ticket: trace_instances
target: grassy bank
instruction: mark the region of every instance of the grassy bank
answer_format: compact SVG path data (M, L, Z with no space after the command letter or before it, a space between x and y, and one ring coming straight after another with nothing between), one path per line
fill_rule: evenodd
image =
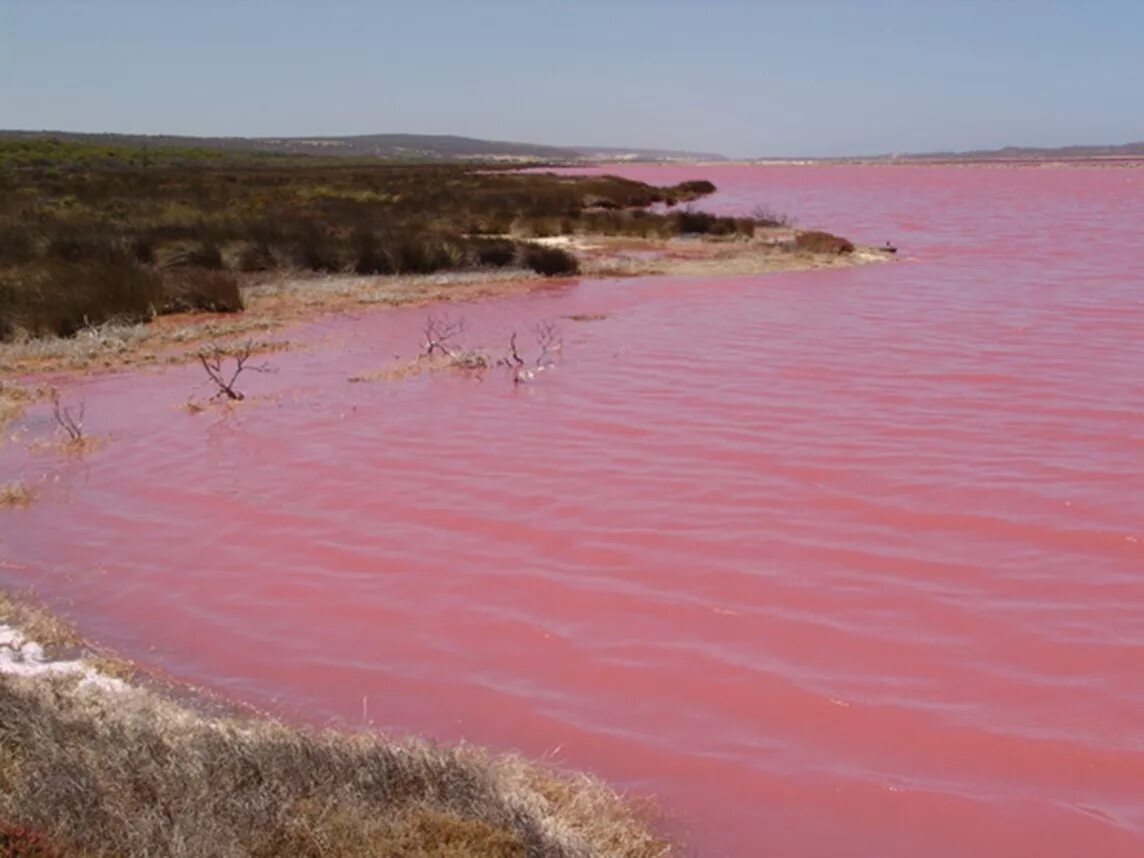
M22 858L77 858L151 856L336 856L340 858L416 856L622 856L636 858L667 855L669 844L653 834L642 811L593 778L561 774L511 755L493 755L472 747L441 747L417 740L394 741L372 734L296 729L268 719L204 713L218 705L187 707L145 686L130 667L105 653L87 654L74 631L47 613L0 595L0 855Z

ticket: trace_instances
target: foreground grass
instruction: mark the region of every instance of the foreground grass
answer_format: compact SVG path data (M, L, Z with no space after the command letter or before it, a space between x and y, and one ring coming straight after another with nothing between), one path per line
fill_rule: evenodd
M588 776L562 774L512 755L493 755L473 747L439 747L419 740L393 741L375 735L296 729L265 718L204 714L218 704L192 708L174 702L165 684L147 679L111 654L89 650L70 625L28 601L0 594L0 856L17 858L171 856L282 856L354 858L401 856L544 856L646 858L671 854L669 844L651 831L645 811Z
M24 829L59 851L44 854L95 856L362 856L658 856L668 854L668 845L651 833L639 813L600 783L584 776L561 776L514 756L493 756L472 747L442 748L418 741L391 742L374 736L297 730L272 721L203 717L139 687L103 688L75 676L18 677L0 674L0 847L6 830Z

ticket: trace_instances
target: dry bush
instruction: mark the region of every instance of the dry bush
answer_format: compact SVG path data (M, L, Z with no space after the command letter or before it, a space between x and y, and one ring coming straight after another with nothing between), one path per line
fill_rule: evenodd
M765 227L793 227L796 221L788 215L780 213L769 207L763 205L759 205L754 207L751 215L753 220L758 226Z
M195 310L222 313L234 313L244 310L244 304L237 278L229 272L199 268L182 268L165 272L163 279L164 290L166 295L163 312L185 312Z
M514 757L493 757L472 748L442 748L415 741L393 742L375 736L294 730L273 722L205 718L143 690L116 691L61 678L0 676L0 819L41 833L68 850L92 856L170 856L174 858L270 856L541 856L651 858L668 854L668 845L651 832L642 814L598 782L584 776L561 776Z
M575 255L561 248L538 245L527 245L523 254L523 262L525 266L545 276L567 276L579 273L579 263Z
M19 330L33 336L72 336L83 328L111 321L136 322L149 320L164 301L161 275L125 256L83 261L51 261L20 269L0 272L0 339L12 339Z
M852 253L855 249L853 243L848 240L824 231L807 231L798 233L795 239L794 249L805 252L836 255Z

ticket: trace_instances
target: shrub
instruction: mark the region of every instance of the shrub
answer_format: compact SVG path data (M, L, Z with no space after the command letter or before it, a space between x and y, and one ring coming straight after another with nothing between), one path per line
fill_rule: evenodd
M166 267L176 268L183 267L220 270L224 267L220 248L212 241L201 241L174 253L169 254L163 262Z
M759 205L754 208L752 212L752 217L757 225L763 227L790 227L794 225L794 219L787 215L779 213L767 206Z
M294 257L297 265L302 268L314 271L337 272L343 270L345 266L331 237L315 228L305 232L296 243Z
M81 232L66 228L60 228L60 231L50 237L44 251L45 259L71 264L92 261L105 261L112 260L121 255L120 250L108 236Z
M525 266L545 276L573 275L579 272L579 263L575 255L561 248L530 245L524 251L524 262Z
M228 272L200 269L187 268L167 272L163 279L165 298L161 311L165 313L199 310L208 312L227 313L240 312L244 306L238 282L235 276Z
M686 210L675 214L675 221L679 232L685 234L705 234L711 232L717 218L709 213Z
M838 255L852 253L855 249L854 245L848 240L824 231L807 231L799 233L796 237L794 245L795 249L805 252Z
M148 320L164 302L162 284L158 274L124 255L115 258L74 263L50 262L33 269L25 268L0 280L0 335L7 339L20 329L34 336L72 336L84 327L111 321L136 322Z
M355 273L362 275L388 274L394 272L394 266L393 261L389 254L384 251L377 236L371 231L360 229L351 237L351 244L355 258L354 267Z
M678 192L681 196L692 198L713 193L717 190L716 186L711 182L707 180L690 180L678 184L672 189Z
M433 237L419 236L411 236L398 241L393 250L394 268L398 273L425 274L459 266L463 258L460 248L450 242Z
M475 251L478 264L483 266L498 267L505 267L510 265L515 261L517 254L517 248L514 242L507 240L491 240L479 242L475 246Z
M34 256L34 247L31 237L27 231L16 226L0 226L0 265L19 265L27 262Z
M272 270L278 265L273 252L268 244L256 241L244 244L238 254L236 265L239 271L250 273Z

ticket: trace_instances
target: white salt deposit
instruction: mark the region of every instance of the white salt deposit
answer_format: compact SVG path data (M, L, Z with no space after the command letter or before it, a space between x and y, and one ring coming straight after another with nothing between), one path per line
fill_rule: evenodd
M120 680L104 675L82 660L49 660L40 644L27 638L18 630L0 622L0 673L23 676L79 676L81 686L98 688L107 691L125 691L129 686Z

